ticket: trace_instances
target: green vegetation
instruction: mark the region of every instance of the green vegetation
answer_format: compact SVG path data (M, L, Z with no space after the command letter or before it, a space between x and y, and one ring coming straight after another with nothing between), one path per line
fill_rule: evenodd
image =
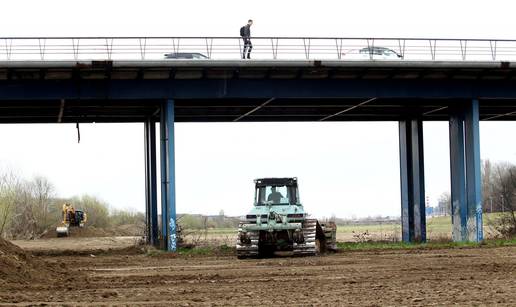
M111 223L108 208L108 204L94 196L88 195L83 195L79 197L77 196L71 198L68 202L70 202L76 209L80 209L87 213L88 218L87 225L94 226L100 228L106 228Z
M338 224L337 233L342 235L344 234L363 233L367 232L371 234L384 234L401 233L401 224L398 222L394 222L390 222L365 224L355 223ZM449 236L451 235L451 216L441 216L427 219L427 233L432 234L432 236L437 238ZM208 228L202 230L205 230L208 236L230 236L236 234L236 224L234 227ZM490 221L493 221L502 214L499 213L484 213L485 228ZM188 220L193 217L189 215L184 215L179 219L184 228L189 223L182 223L186 220ZM185 230L194 230L195 228L186 227ZM199 219L203 217L199 215L200 216L193 216L194 218ZM230 219L227 216L226 219Z
M93 226L97 228L111 229L123 225L138 225L137 229L143 229L144 217L143 213L120 210L114 210L110 212L108 204L95 196L88 195L76 196L69 199L60 198L56 196L54 185L44 177L38 176L28 179L21 178L11 171L6 173L0 173L0 237L11 239L31 239L38 238L46 233L55 231L55 227L62 222L62 207L63 203L69 202L77 209L85 211L88 217L87 226Z
M462 248L486 248L510 246L516 246L516 238L510 239L501 239L485 240L479 243L471 242L433 242L414 244L399 242L362 242L358 243L352 242L344 242L336 243L340 252L362 251L389 250L418 250L439 249ZM186 256L223 256L234 255L235 251L234 247L225 245L219 246L201 246L188 248L180 247L176 254ZM150 257L167 257L172 254L161 250L151 248L147 251L146 255Z
M337 225L337 233L343 233L362 232L373 232L377 233L394 231L395 230L399 230L401 226L399 223L395 223L391 224L353 224L341 225Z
M208 216L197 214L179 214L178 217L178 222L184 229L195 230L206 230L204 229L217 230L221 229L223 230L232 229L234 230L238 225L240 219L237 217L230 217L222 215Z
M187 248L185 247L179 247L176 253L180 255L191 256L198 256L221 255L232 255L235 251L234 247L232 247L225 245L219 246L207 246ZM152 256L150 257L165 255L169 255L169 253L161 250L152 249L147 251L147 256Z
M379 233L393 231L401 231L401 223L375 223L373 224L352 224L338 225L337 232L340 233L362 232ZM435 217L427 218L427 233L438 234L450 234L452 229L451 220L451 216L441 216ZM486 222L484 226L487 226L488 222L496 220L502 213L484 213L483 217L485 222Z
M340 250L346 250L350 251L355 250L386 250L384 249L393 250L416 249L429 249L452 248L479 247L489 247L512 246L516 246L516 238L510 239L503 239L485 240L479 243L473 242L433 242L414 244L399 242L341 242L336 244Z
M109 216L110 224L113 226L130 225L134 225L143 224L145 220L145 216L144 213L140 212L135 212L131 211L115 209L111 211Z

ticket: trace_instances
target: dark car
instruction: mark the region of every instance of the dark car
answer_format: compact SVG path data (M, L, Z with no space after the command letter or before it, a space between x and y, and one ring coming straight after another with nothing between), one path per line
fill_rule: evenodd
M196 60L209 59L208 57L200 53L168 53L170 54L165 54L165 59L185 59Z
M378 60L376 59L383 60L399 60L404 59L402 55L391 49L383 47L367 47L358 50L354 49L355 50L350 50L342 54L348 59L371 59Z

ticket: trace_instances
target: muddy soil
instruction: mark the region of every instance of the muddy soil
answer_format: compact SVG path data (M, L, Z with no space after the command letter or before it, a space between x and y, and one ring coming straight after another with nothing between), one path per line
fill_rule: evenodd
M125 249L137 245L142 241L142 237L126 236L128 237L87 237L83 238L71 237L54 238L34 240L13 240L12 243L35 255L52 255L75 254L93 254L113 250Z
M66 264L59 264L41 259L13 244L0 238L0 289L7 288L10 284L21 286L37 283L46 283L50 280L56 283L61 282L66 283L72 280L74 276L69 276L67 273L68 269ZM77 274L76 277L82 274Z
M67 266L69 274L83 277L71 280L67 284L36 281L29 284L10 283L0 287L0 302L18 305L37 304L61 305L196 306L246 306L269 305L291 306L392 305L501 305L516 306L516 246L510 247L424 250L343 252L319 257L237 260L234 256L178 256L170 255L148 256L140 254L108 254L69 256L38 256L41 261Z
M70 227L69 229L71 237L78 237L82 238L91 237L105 237L128 236L143 236L144 232L144 225L134 224L127 224L114 227L106 228L99 228L92 226L87 225L87 226L83 228L75 227ZM58 237L55 231L55 227L51 227L45 234L41 236L41 239L50 239Z

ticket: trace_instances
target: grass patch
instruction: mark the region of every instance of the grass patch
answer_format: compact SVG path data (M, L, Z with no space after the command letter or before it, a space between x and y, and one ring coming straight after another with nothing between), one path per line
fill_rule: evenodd
M179 248L177 252L180 255L191 256L224 255L234 254L235 252L235 248L224 244L225 245L217 246L207 246L188 248Z
M184 248L180 247L177 251L178 254L181 255L209 255L214 253L215 249L215 247L200 247L188 248Z
M509 239L495 239L485 240L479 243L473 242L446 242L438 241L416 244L418 243L388 242L362 242L358 243L352 242L337 242L337 246L340 252L353 251L368 251L375 250L379 251L386 250L414 250L437 249L468 248L493 247L516 246L516 237ZM231 256L236 254L235 247L225 245L219 246L207 246L188 248L180 247L176 253L172 253L157 249L152 248L147 250L146 255L152 257L167 257L184 256L188 257L201 256Z
M415 243L393 242L361 242L357 243L351 242L338 242L337 245L339 249L344 251L361 250L400 250L423 249L441 249L452 248L475 247L491 247L512 246L516 246L516 237L511 239L501 239L485 240L482 242L439 242Z

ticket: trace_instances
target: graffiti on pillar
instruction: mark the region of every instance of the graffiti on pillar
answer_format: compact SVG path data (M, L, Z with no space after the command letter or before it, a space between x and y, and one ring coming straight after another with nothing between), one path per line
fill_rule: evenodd
M171 251L176 251L176 226L175 219L173 218L171 218L169 224L169 231L168 250Z
M476 237L476 241L482 241L483 239L483 231L482 212L482 207L481 203L479 203L477 204L476 213L476 230L477 232Z

